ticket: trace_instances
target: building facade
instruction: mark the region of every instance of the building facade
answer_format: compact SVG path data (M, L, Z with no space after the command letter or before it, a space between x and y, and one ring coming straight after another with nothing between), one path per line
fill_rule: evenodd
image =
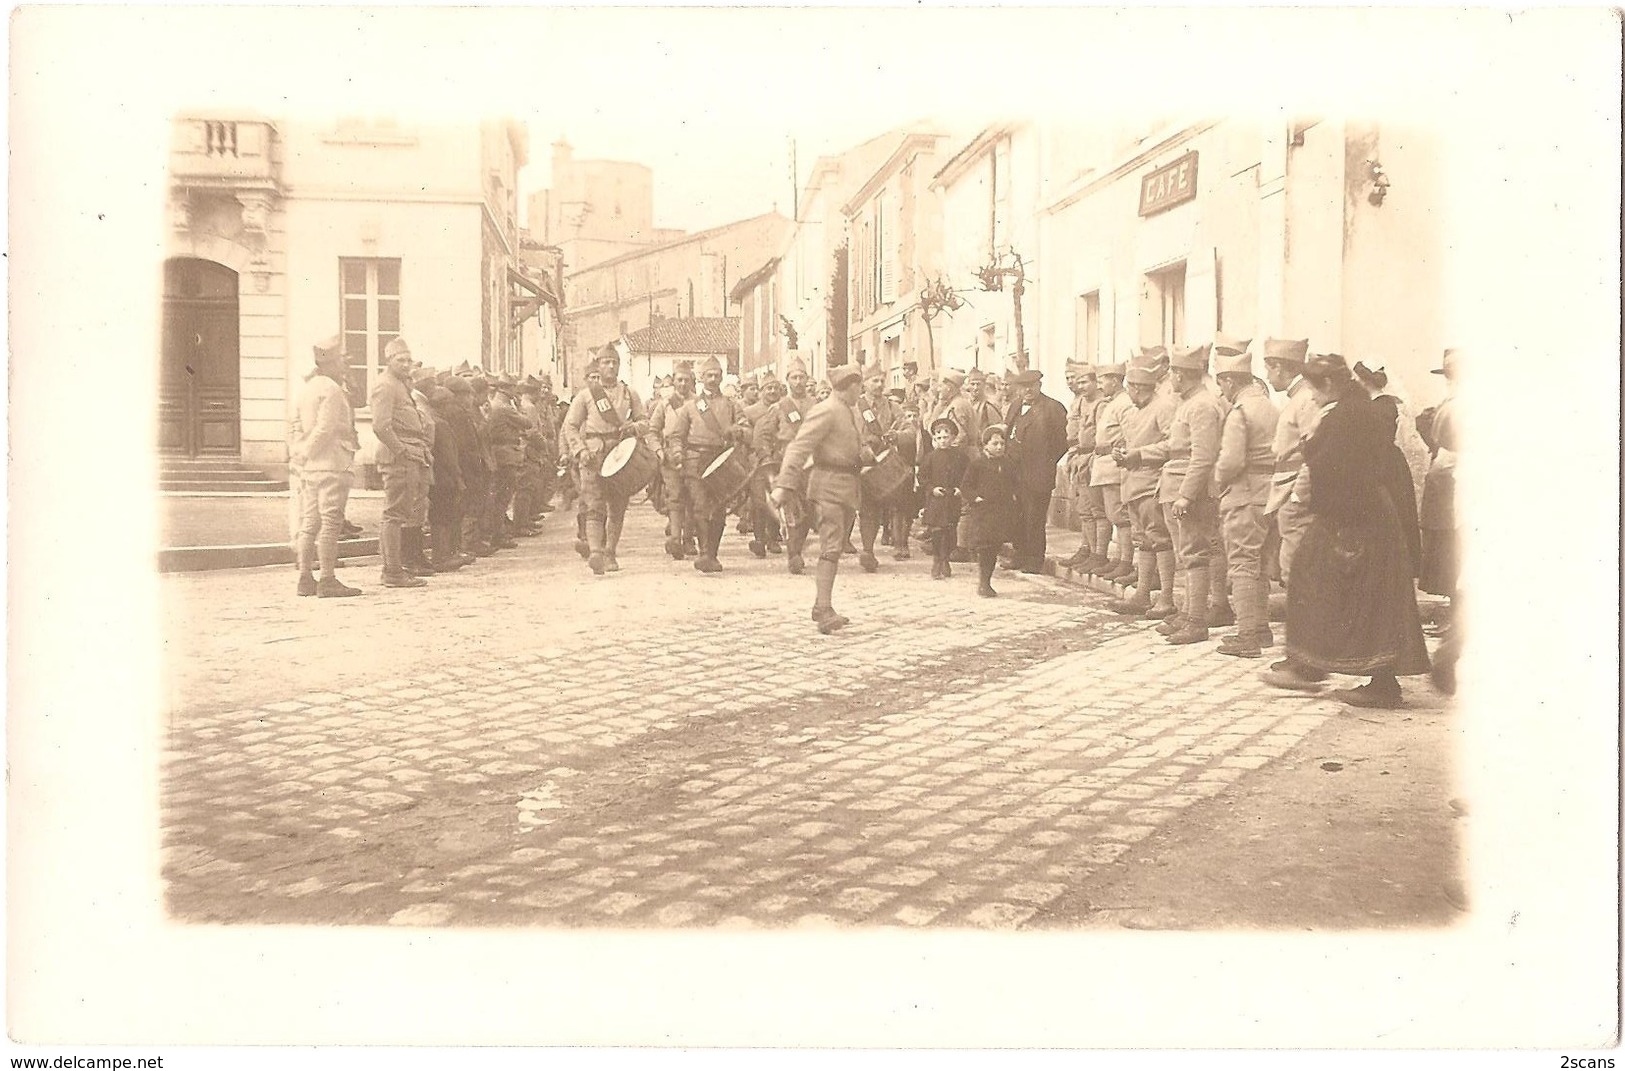
M907 133L893 151L864 181L843 206L848 262L847 299L848 359L861 365L876 362L888 372L888 386L900 386L911 373L928 367L931 346L919 309L919 293L926 280L940 271L943 235L941 205L930 184L941 163L939 151L948 136L932 130Z
M280 476L286 473L286 422L317 341L339 334L349 361L348 382L362 435L361 461L370 462L374 445L366 394L383 369L383 349L395 337L405 337L424 363L444 367L466 361L493 370L520 371L521 343L512 325L513 273L518 269L517 174L527 159L524 127L498 121L455 126L403 126L389 121L275 122L259 116L198 114L176 119L170 157L160 400L160 449L168 454L232 456Z
M1442 164L1438 138L1402 127L1330 119L1269 122L1230 119L1179 121L1078 132L1045 140L1046 195L1038 214L1043 370L1053 383L1067 358L1122 362L1134 345L1201 343L1218 330L1241 338L1309 337L1311 349L1384 364L1414 400L1431 401L1439 386L1429 374L1446 344Z
M731 311L728 297L732 284L764 263L779 248L792 224L777 211L686 236L656 248L628 253L565 276L566 304L565 345L572 384L578 384L583 370L593 351L612 340L630 335L663 320L728 316Z
M1041 143L1043 128L1029 121L990 125L962 145L933 176L931 190L940 200L943 238L940 273L931 281L954 293L960 307L938 311L932 318L930 341L935 345L935 368L980 369L1001 374L1017 363L1018 335L1030 366L1046 370L1050 363L1044 343L1043 288L1026 277L1036 273L1039 252L1038 209L1042 196Z
M535 242L560 249L566 272L573 272L630 252L647 249L681 238L686 231L654 226L653 173L646 165L627 161L575 159L572 147L562 139L551 146L551 186L533 193L527 201L527 228Z
M654 381L670 374L678 361L691 361L696 367L708 357L715 357L727 375L739 375L740 320L736 317L695 317L660 321L627 336L626 347L630 353L623 368L623 377L644 400L652 398Z

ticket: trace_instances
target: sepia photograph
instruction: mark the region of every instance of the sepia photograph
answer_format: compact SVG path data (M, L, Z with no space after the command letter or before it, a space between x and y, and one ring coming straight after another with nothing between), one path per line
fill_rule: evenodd
M17 9L12 24L8 1032L16 1053L98 1045L554 1045L1556 1050L1593 1058L1618 1046L1619 18L1611 11L846 9L148 9ZM208 1066L261 1066L222 1047ZM56 152L90 161L48 178Z

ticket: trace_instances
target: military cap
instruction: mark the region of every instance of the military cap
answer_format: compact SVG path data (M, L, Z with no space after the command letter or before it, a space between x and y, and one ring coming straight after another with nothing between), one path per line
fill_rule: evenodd
M1206 372L1208 365L1209 345L1204 345L1186 348L1182 347L1175 350L1169 361L1168 367L1185 370Z
M1252 339L1239 339L1216 331L1212 345L1214 356L1232 356L1246 352L1250 346Z
M785 365L784 375L787 377L799 373L803 375L808 374L808 370L805 364L800 357L792 357Z
M692 361L688 359L682 359L674 362L673 369L673 374L687 374L691 376L694 374L694 365Z
M871 363L861 368L861 375L864 380L876 377L885 377L885 370L879 363Z
M475 370L470 366L469 362L465 360L455 369L455 374L459 376L472 376Z
M1461 348L1446 348L1443 353L1441 366L1432 370L1432 374L1444 375L1448 377L1453 375L1458 359L1463 352Z
M721 364L715 356L708 356L698 365L698 370L699 374L703 375L711 373L722 373L723 369Z
M1263 358L1266 363L1275 361L1301 369L1305 363L1308 349L1308 339L1289 340L1266 338L1264 342L1264 351Z
M446 389L457 395L471 395L473 390L471 378L463 376L452 376L445 384Z
M403 338L398 337L393 339L386 345L384 353L386 361L391 359L400 354L410 354L410 347Z
M942 378L944 382L953 384L954 386L959 387L963 385L967 378L967 373L957 370L950 369L943 373Z
M842 389L853 382L863 378L861 372L855 367L849 364L836 366L829 371L827 379L831 387L836 390Z
M422 388L428 385L433 385L436 381L436 375L433 369L422 367L415 371L412 377L412 383L414 387Z
M337 356L343 352L343 341L341 336L336 335L317 343L313 347L313 356L317 359L328 356Z
M1067 359L1064 368L1065 374L1069 376L1076 376L1095 375L1093 366L1086 362L1071 359Z
M596 360L612 360L619 364L621 357L618 347L612 342L605 345L598 350L596 354Z
M1252 376L1252 359L1250 354L1244 351L1233 354L1220 354L1214 358L1214 371L1217 376L1233 374Z
M1135 361L1128 365L1125 376L1125 383L1132 384L1154 386L1158 380L1158 371L1156 367L1146 361Z
M1126 374L1127 366L1125 363L1098 365L1098 375L1103 376L1113 375L1121 378Z
M1143 363L1151 364L1168 361L1169 353L1167 347L1159 344L1147 347L1137 347L1135 351L1131 356L1133 360L1137 360Z

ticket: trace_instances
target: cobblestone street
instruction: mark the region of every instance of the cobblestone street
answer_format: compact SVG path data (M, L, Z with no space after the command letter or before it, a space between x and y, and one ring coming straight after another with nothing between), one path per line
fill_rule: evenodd
M555 514L542 537L419 592L377 591L339 606L294 598L288 569L172 578L170 633L246 589L316 632L276 645L226 621L180 656L163 773L164 870L171 913L187 921L388 923L424 925L1065 927L1178 924L1096 901L1090 889L1155 856L1157 840L1204 828L1352 713L1331 699L1275 692L1256 680L1264 662L1216 656L1212 644L1170 647L1149 627L1110 615L1101 595L1047 578L1000 573L1001 599L980 600L965 569L948 582L928 581L929 561L885 562L878 576L844 568L835 600L854 624L834 637L818 636L807 617L811 579L786 575L781 557L756 562L730 534L719 578L658 556L657 518L641 507L632 514L622 573L596 581L580 565ZM1309 916L1326 923L1438 924L1456 910L1438 896L1394 900L1354 887L1355 908ZM1449 882L1455 864L1445 800L1406 801L1397 776L1388 805L1413 807L1443 848L1426 881ZM1364 713L1426 723L1432 752L1447 748L1439 697L1420 682L1407 685L1409 711ZM373 641L394 651L385 680L358 676L352 652ZM601 616L561 631L550 607L585 593ZM349 580L376 590L372 569L351 567ZM301 674L275 670L297 643ZM501 615L466 612L481 599L509 608ZM322 617L336 633L345 643L324 644ZM1411 852L1398 839L1377 851Z

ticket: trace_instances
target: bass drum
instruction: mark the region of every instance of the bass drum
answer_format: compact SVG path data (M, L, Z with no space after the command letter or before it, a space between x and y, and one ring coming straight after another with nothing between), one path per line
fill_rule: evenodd
M877 455L875 464L861 471L861 479L864 491L876 501L886 503L898 497L907 487L912 477L912 469L902 458L897 449L890 449Z
M751 463L748 449L736 446L728 448L718 455L704 471L701 479L708 497L725 506L730 506L748 487L755 468Z
M599 471L609 494L623 500L629 499L647 486L658 470L659 464L655 453L640 440L634 437L620 440L605 458Z

